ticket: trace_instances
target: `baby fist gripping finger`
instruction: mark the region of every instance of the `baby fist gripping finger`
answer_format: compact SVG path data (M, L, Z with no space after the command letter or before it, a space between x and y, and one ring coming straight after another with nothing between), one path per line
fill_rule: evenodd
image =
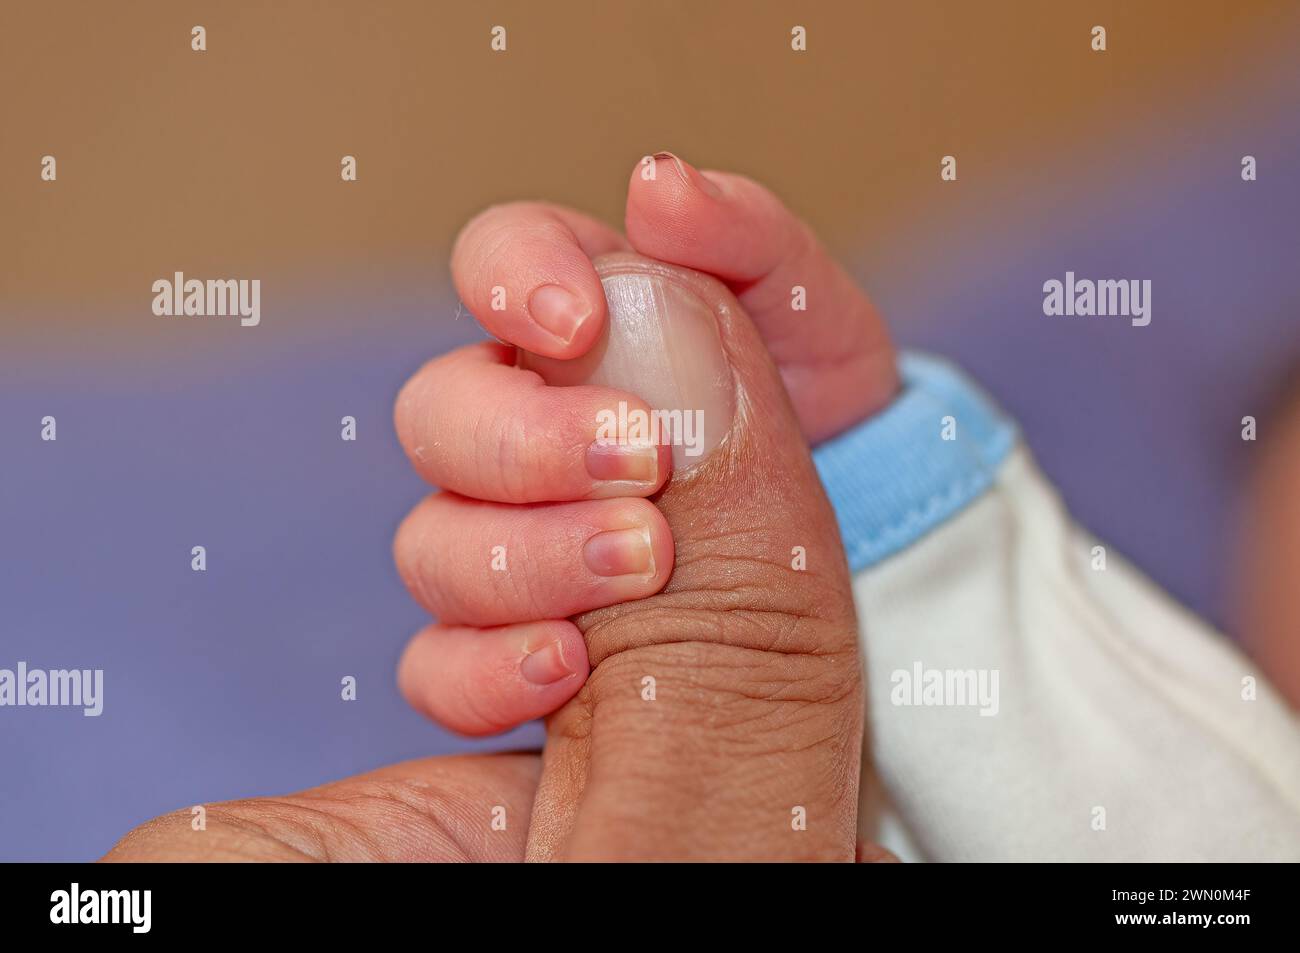
M715 171L701 172L675 155L663 153L653 158L658 174L646 176L644 165L632 174L627 194L626 229L632 249L648 257L713 274L734 290L780 370L806 438L814 445L871 415L888 403L899 386L894 354L887 327L871 301L816 237L815 233L764 186L742 175Z
M575 620L586 638L593 672L581 692L552 718L529 842L533 858L794 858L853 859L863 702L849 579L833 517L776 369L734 296L717 280L629 253L596 260L610 308L605 336L580 363L525 356L524 363L554 383L598 383L641 395L658 413L647 425L674 445L674 475L657 501L675 537L677 563L668 585L655 596L582 614ZM642 421L628 419L629 440Z

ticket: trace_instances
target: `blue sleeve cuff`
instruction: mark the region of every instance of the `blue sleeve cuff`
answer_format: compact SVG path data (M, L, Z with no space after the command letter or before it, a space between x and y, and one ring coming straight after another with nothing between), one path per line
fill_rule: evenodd
M837 517L851 572L857 573L904 549L978 498L993 482L995 473L1018 439L1016 427L973 382L952 365L937 358L909 353L899 361L904 390L886 410L818 447L812 456ZM945 439L946 417L951 417L951 439Z

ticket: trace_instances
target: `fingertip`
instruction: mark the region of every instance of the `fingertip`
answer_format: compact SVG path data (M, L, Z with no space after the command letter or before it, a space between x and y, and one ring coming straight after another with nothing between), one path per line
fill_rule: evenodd
M667 583L673 568L675 556L675 545L673 535L666 518L658 507L647 499L629 498L621 502L626 508L621 519L614 518L610 522L621 522L627 525L638 525L644 527L649 536L652 559L652 573L640 584L643 591L634 597L644 598L660 591Z
M641 242L650 240L655 233L664 229L676 233L698 215L697 208L711 198L702 186L709 183L694 169L674 154L663 152L648 157L650 164L640 164L633 172L629 183L624 226L630 242L639 249Z
M523 654L519 666L520 674L526 683L556 702L537 714L547 714L572 696L581 687L589 673L589 662L585 640L578 628L568 620L549 620L527 626Z
M680 198L699 197L710 199L721 199L725 193L719 182L676 154L668 151L662 151L642 159L632 173L629 192L648 198L676 195ZM657 191L649 187L658 187Z
M657 525L656 529L652 530L652 546L655 557L656 568L653 591L658 592L666 585L672 573L675 557L675 544L673 535L666 519L658 508L648 503L652 508Z
M606 319L606 306L603 288L597 275L587 262L589 273L581 282L573 281L563 284L548 281L538 285L528 292L522 322L531 322L532 327L522 327L508 339L513 343L555 359L571 360L586 354L599 338ZM534 346L524 342L537 342Z
M642 255L706 272L729 282L747 282L757 279L789 250L796 220L771 191L742 175L713 171L703 172L673 154L664 153L663 172L652 181L632 181L625 211L625 231L632 247Z
M455 239L451 262L452 279L463 302L488 332L509 344L559 359L570 359L586 353L597 341L605 324L606 308L602 285L591 263L591 256L623 246L623 240L612 229L577 213L540 203L514 203L486 209L467 224Z
M569 620L548 620L486 629L432 625L418 633L407 646L398 665L398 688L411 706L444 727L469 737L497 734L554 712L576 694L590 673L585 640Z

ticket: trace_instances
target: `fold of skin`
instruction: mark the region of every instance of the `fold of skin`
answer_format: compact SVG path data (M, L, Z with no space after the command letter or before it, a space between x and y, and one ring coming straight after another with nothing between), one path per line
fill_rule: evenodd
M610 330L586 359L563 363L524 355L520 362L556 384L603 383L640 395L658 410L683 412L670 420L703 420L697 455L674 446L674 475L656 500L674 532L677 562L668 586L653 597L584 614L575 620L587 638L593 671L583 691L551 718L528 842L529 859L854 859L864 702L850 580L836 524L777 371L752 325L729 290L711 277L621 252L596 260L610 306ZM679 424L678 441L690 435Z

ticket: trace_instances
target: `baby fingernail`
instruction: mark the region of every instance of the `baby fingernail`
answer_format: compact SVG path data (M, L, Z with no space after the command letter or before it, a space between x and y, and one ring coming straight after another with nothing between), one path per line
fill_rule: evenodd
M528 311L535 321L557 338L566 343L572 340L581 325L591 313L591 309L586 302L568 290L558 285L548 284L535 289L529 298Z
M586 465L588 473L593 479L601 481L630 481L654 484L658 479L659 457L659 446L652 444L622 444L597 441L588 448L586 455Z
M713 198L721 198L722 192L717 184L710 180L699 171L671 152L660 152L653 157L657 160L670 160L674 163L679 174L688 183Z
M601 277L610 317L601 343L576 360L558 360L520 351L520 365L538 372L550 385L596 384L634 393L660 414L646 419L643 413L628 411L628 428L644 424L652 442L671 445L672 467L679 472L704 460L731 430L735 409L734 383L713 309L694 291L683 283L653 271L629 270L607 272Z
M599 576L610 577L634 574L648 574L653 572L653 553L648 529L642 527L601 532L590 538L584 546L584 560L591 571Z
M550 685L567 677L573 673L566 663L561 643L557 640L535 651L526 654L520 664L520 670L525 679L533 684L541 686Z

